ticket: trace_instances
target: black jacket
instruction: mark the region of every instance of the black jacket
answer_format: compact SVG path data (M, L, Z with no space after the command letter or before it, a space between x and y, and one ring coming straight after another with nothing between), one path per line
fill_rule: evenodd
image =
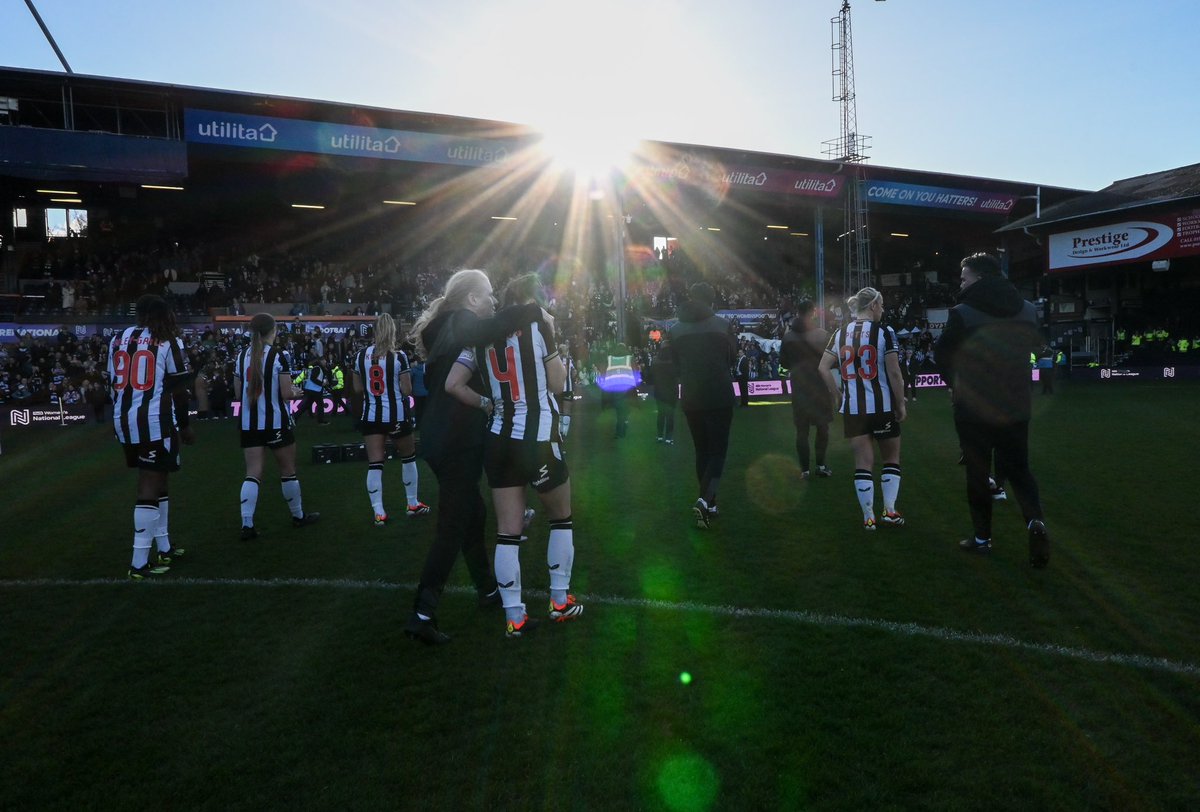
M682 388L681 405L684 410L696 410L733 408L735 401L730 370L737 353L737 340L730 322L714 314L710 308L688 301L681 305L678 311L679 320L669 331L671 352L676 363Z
M430 353L426 363L425 380L428 396L420 424L421 454L432 463L458 450L484 444L487 418L483 410L465 405L445 392L445 382L459 354L465 347L483 345L500 341L523 324L536 319L542 310L536 304L502 309L494 318L482 320L469 310L458 310L439 314L422 330L422 341ZM478 375L470 384L481 395L487 394Z
M935 347L935 358L943 378L953 389L955 419L960 421L1002 425L1029 420L1031 415L1029 352L1042 344L1035 306L1024 300L1009 281L1001 277L983 277L960 294L960 303L951 309L948 322Z

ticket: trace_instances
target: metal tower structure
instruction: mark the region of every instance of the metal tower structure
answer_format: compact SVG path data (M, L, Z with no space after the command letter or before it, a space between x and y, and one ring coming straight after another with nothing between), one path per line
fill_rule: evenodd
M845 291L848 295L871 284L871 269L867 206L861 188L865 175L869 137L858 133L857 120L850 1L843 0L839 15L831 18L833 100L841 105L840 137L824 142L826 149L822 152L845 165L847 187L844 210L844 228L838 239L842 246Z

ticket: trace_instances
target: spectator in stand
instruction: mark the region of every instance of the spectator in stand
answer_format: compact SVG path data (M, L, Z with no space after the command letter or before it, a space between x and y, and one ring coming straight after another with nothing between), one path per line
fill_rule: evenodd
M85 380L83 392L85 401L91 407L96 423L101 425L104 421L105 407L108 401L107 389L99 381Z
M739 347L734 362L734 370L740 397L740 406L744 408L749 405L749 384L751 377L751 360L744 348Z

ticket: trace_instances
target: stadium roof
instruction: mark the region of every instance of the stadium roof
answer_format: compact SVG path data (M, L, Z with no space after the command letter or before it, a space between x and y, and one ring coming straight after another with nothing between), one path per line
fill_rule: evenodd
M998 229L1000 232L1026 229L1042 228L1067 221L1161 205L1195 201L1200 202L1200 163L1119 180L1096 192L1076 197L1044 207L1040 213L1023 217Z

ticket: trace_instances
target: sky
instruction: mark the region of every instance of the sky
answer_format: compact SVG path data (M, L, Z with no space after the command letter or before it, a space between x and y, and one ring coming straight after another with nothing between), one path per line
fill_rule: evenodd
M435 0L204 0L33 0L74 73L500 120L538 127L560 139L605 148L650 139L822 158L825 141L839 136L840 108L833 100L831 21L842 0ZM852 0L852 26L858 132L871 137L871 164L1094 190L1120 179L1200 162L1200 46L1200 3L1193 0ZM0 0L0 66L59 71L63 69L23 0Z

